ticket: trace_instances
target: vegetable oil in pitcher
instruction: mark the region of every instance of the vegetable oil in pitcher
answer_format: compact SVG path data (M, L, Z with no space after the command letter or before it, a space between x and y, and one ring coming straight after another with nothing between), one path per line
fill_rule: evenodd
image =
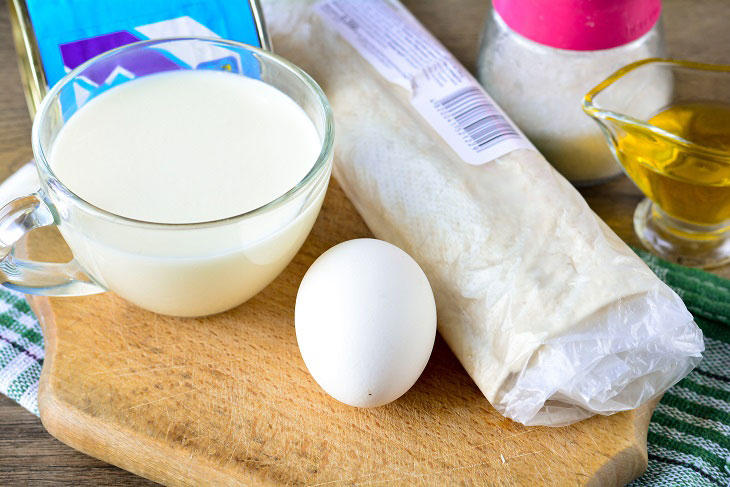
M634 228L639 239L646 247L663 258L685 265L700 267L714 267L730 262L730 65L716 65L666 59L647 59L627 65L595 87L584 97L583 110L599 124L614 155L626 173L647 198L638 205L634 213ZM648 95L658 85L665 86L668 97L647 105Z
M640 189L670 216L691 223L705 225L716 225L730 221L730 164L714 160L710 157L700 157L693 152L684 151L672 142L662 140L638 131L630 131L617 139L621 161L627 172ZM695 103L673 105L648 120L649 124L667 131L704 148L709 152L716 150L730 155L730 104Z

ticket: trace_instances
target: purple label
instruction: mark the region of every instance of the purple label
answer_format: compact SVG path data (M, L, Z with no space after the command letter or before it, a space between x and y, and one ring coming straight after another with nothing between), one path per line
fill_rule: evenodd
M132 77L178 68L176 64L161 53L150 50L143 50L129 55L117 57L117 63L99 63L85 72L84 76L97 85L103 84L114 71L120 68L132 74ZM115 48L141 40L141 39L126 31L120 31L59 45L64 65L72 70L94 56Z

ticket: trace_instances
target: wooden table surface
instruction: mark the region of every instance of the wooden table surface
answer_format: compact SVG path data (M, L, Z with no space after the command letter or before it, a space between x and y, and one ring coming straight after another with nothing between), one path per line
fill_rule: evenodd
M0 485L27 485L132 486L155 485L149 481L75 451L51 437L42 427L40 420L4 396L0 396ZM664 21L668 51L670 56L711 62L730 63L730 8L726 0L664 0ZM4 179L32 157L30 146L30 122L20 82L6 9L0 9L0 180ZM448 3L442 0L405 0L404 2L413 12L468 68L473 70L478 38L487 6L485 0L453 0ZM642 196L625 177L582 192L593 208L629 243L636 245L637 241L632 229L631 211ZM730 267L715 272L730 278Z

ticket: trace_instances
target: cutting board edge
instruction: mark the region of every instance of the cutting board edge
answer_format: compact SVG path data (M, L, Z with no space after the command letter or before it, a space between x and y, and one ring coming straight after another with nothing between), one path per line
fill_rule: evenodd
M633 417L634 438L632 444L619 452L612 457L597 470L587 484L588 487L598 487L606 485L626 485L639 477L645 472L648 465L647 438L649 424L653 413L662 396L661 395L632 411ZM633 466L632 470L625 468L627 464Z
M134 441L135 452L139 458L144 458L144 462L136 461L120 448L109 448L109 445L120 445L134 436L120 428L110 428L96 418L66 402L58 400L51 380L56 350L57 331L49 298L38 296L28 296L28 300L42 327L44 338L45 356L38 388L38 406L41 422L48 433L63 443L83 453L158 483L171 486L196 486L205 484L227 486L259 486L270 485L253 471L244 478L236 478L219 470L204 459L198 459L195 470L183 468L193 459L183 450L177 449L172 452L178 458L170 458L168 451L164 456L158 453L163 449L157 448L154 441Z

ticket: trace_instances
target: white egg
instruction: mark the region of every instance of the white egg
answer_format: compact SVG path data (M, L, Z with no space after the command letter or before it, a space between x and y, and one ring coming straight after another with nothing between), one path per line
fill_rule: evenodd
M389 403L408 391L421 374L431 354L436 334L436 307L432 291L427 278L416 262L406 253L394 245L376 239L356 239L339 244L322 254L311 266L301 282L296 299L295 322L297 341L306 366L318 384L335 399L352 406L373 407Z

